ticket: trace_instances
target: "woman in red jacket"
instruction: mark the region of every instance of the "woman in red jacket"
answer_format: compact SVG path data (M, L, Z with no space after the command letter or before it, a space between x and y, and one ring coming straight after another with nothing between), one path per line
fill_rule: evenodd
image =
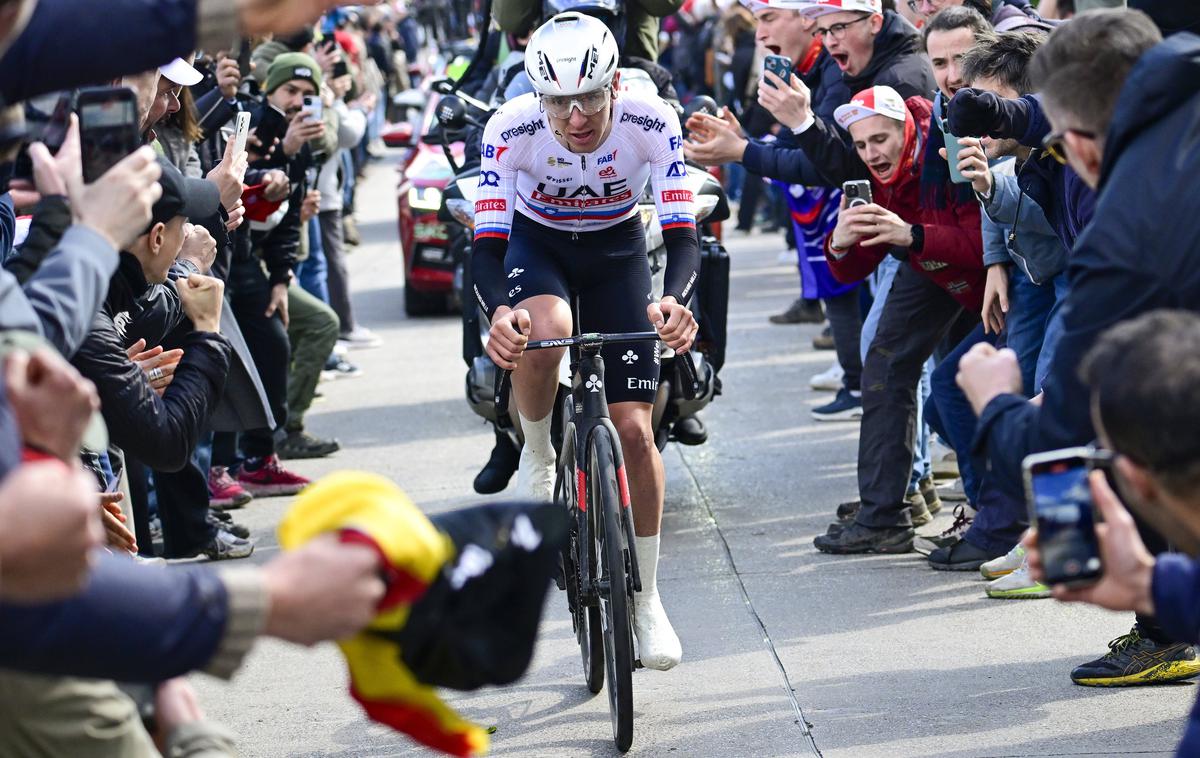
M916 96L905 101L891 87L877 86L860 92L834 112L836 121L849 132L859 155L870 169L873 202L849 208L845 195L837 225L826 242L826 254L833 276L848 284L868 277L888 254L908 263L897 271L864 365L861 428L858 464L860 507L814 541L817 548L829 553L906 552L913 550L913 517L922 523L929 518L925 501L906 497L912 466L917 386L923 365L944 338L960 339L979 319L985 283L979 205L969 193L953 187L922 188L921 175L925 139L930 127L931 103Z

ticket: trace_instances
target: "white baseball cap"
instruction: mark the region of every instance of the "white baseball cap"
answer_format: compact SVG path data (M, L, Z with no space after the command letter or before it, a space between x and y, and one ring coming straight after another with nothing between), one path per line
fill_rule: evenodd
M847 129L853 123L872 116L881 115L904 123L907 118L907 108L902 97L893 88L886 86L875 86L856 93L849 102L838 107L834 113L834 118L843 129Z
M825 15L841 12L864 12L874 14L882 14L882 0L809 0L800 10L805 15L811 18L818 18Z
M176 58L166 65L159 67L160 74L175 84L185 86L191 86L201 82L202 76L199 71L186 61L180 58Z
M808 7L813 5L816 0L766 0L760 4L768 7L786 10L805 11Z

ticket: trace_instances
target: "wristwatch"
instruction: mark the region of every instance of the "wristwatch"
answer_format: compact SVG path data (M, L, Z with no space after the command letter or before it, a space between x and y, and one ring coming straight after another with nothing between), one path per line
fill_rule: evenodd
M911 231L912 242L909 246L909 250L913 252L922 252L925 240L925 232L922 224L912 224Z

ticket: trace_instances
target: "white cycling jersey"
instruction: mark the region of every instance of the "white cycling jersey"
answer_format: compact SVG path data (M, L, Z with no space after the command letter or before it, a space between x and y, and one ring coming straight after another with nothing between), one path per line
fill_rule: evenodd
M595 231L615 225L633 216L649 180L662 228L695 227L691 192L685 188L686 167L683 161L681 128L675 111L659 97L637 92L621 91L614 104L610 134L596 150L587 154L572 153L554 138L536 94L522 95L504 104L487 123L481 148L481 171L475 209L475 238L509 238L514 211L544 225L566 231Z

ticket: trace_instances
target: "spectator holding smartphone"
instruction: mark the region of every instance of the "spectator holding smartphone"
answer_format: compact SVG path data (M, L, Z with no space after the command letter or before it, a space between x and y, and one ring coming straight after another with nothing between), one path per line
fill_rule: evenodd
M1181 554L1151 554L1125 504L1161 533L1194 556L1200 544L1200 402L1195 390L1200 378L1200 316L1190 311L1158 310L1119 324L1100 336L1085 357L1080 372L1089 389L1092 422L1103 445L1113 451L1112 475L1118 485L1115 493L1102 472L1091 472L1091 488L1095 506L1104 523L1095 526L1104 568L1100 580L1087 587L1053 586L1053 597L1065 602L1083 602L1117 611L1129 611L1156 618L1168 640L1155 651L1155 659L1179 679L1200 673L1193 643L1200 642L1200 562ZM1200 754L1200 703L1193 709L1178 755ZM1031 571L1038 580L1045 579L1035 531L1025 539Z

